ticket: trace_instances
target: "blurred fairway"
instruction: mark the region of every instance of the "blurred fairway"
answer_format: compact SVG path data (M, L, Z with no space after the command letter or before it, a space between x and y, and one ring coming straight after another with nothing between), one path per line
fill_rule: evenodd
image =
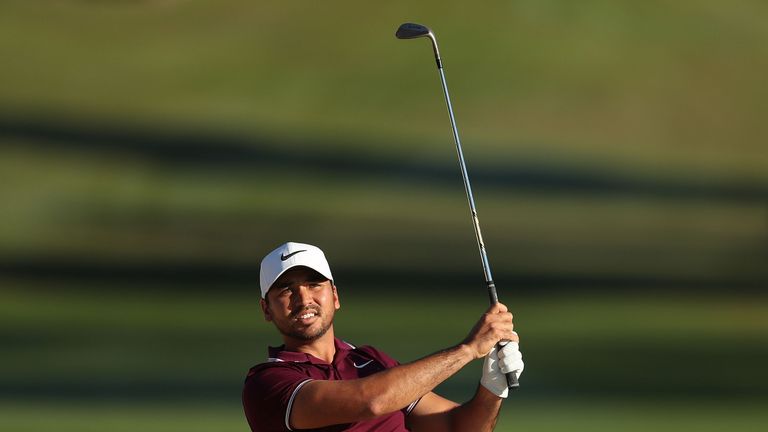
M500 432L521 430L546 432L563 430L576 431L613 430L632 431L670 431L693 430L708 432L731 430L754 432L763 430L766 418L763 405L755 403L741 403L653 404L631 401L621 403L614 400L598 401L551 400L547 402L508 402L495 430ZM123 406L98 404L30 405L11 404L0 407L0 424L10 430L22 432L56 429L63 431L134 431L138 429L149 432L162 431L236 431L249 430L239 409L230 407L190 404ZM39 416L40 412L46 412L44 419Z
M376 345L405 362L458 342L486 305L482 276L438 78L427 41L396 41L394 31L402 21L424 22L438 35L488 251L501 297L514 310L526 360L523 387L505 407L498 430L751 431L768 425L768 297L768 31L766 2L553 0L487 1L473 6L461 1L396 1L380 4L335 0L320 3L187 0L37 1L8 0L0 3L0 349L0 431L247 430L239 399L244 372L264 357L266 344L278 342L258 312L256 280L261 256L286 239L319 244L328 254L343 296L338 334L354 343ZM476 387L478 365L473 365L439 388L444 395L466 400Z

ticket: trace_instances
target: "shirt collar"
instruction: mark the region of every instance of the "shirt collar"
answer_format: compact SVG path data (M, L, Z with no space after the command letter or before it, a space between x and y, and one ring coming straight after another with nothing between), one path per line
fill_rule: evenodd
M329 364L324 361L306 353L290 351L285 351L285 344L278 347L268 347L268 362L292 362L318 364ZM334 338L334 344L336 349L336 353L334 357L334 362L345 358L347 354L355 348L354 346L338 338Z

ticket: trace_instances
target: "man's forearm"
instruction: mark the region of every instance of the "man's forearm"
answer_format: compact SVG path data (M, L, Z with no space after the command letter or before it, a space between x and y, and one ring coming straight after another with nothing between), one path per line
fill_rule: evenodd
M371 376L361 381L365 392L372 395L374 399L372 406L375 415L380 415L398 410L428 393L438 385L457 372L468 363L474 359L472 352L466 345L461 344L426 357Z
M469 401L457 407L450 411L450 417L451 431L456 432L468 431L479 432L492 432L496 424L503 400L490 392L481 385L479 385L474 397Z

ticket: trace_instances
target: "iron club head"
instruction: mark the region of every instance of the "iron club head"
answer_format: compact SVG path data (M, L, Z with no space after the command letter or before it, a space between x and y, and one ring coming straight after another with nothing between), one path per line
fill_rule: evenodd
M437 66L440 69L442 69L442 64L436 39L433 31L426 26L414 23L405 23L400 25L395 35L398 39L412 39L424 37L428 37L430 39L433 49Z
M434 38L434 33L426 26L414 23L405 23L400 26L395 34L397 38L402 39L410 39L422 37L427 37Z

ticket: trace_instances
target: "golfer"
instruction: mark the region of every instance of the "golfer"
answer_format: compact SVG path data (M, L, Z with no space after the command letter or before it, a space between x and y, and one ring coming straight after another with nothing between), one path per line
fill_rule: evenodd
M372 346L357 346L336 337L332 319L340 306L339 295L327 260L319 248L306 244L289 242L278 247L263 259L260 270L261 306L265 320L273 323L282 337L283 346L270 348L267 362L252 367L246 378L242 396L246 416L252 432L270 432L299 430L332 431L490 431L494 428L502 401L508 394L505 372L516 371L519 377L524 366L518 346L518 336L513 330L513 318L504 305L499 303L489 308L461 343L410 363L401 364ZM432 390L471 361L485 357L480 385L472 399L461 405L437 395ZM495 348L499 341L511 341L499 350Z

